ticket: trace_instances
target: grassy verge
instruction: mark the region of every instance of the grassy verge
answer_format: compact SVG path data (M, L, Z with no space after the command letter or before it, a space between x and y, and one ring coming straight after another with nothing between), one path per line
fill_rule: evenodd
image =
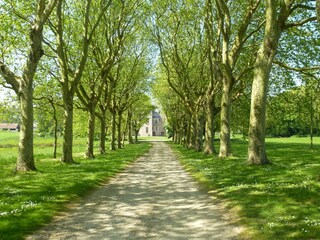
M169 137L163 136L151 136L147 137L139 136L138 139L140 141L171 141L171 139L167 138Z
M7 156L8 148L12 153L13 148L7 146L7 148L0 147L0 179L1 183L0 188L0 239L23 239L23 237L50 221L57 211L63 210L67 203L75 201L103 182L123 169L128 164L147 151L151 147L150 143L142 143L134 145L127 145L125 149L121 149L114 152L109 152L104 156L98 156L93 160L86 160L79 157L74 157L77 164L69 165L62 164L60 161L51 159L51 147L36 148L38 152L35 157L37 170L36 172L27 173L15 175L11 172L14 167L16 151ZM81 144L77 149L82 149Z
M320 233L320 147L310 151L308 138L293 138L283 139L267 139L268 155L273 164L262 166L249 166L245 164L247 148L247 143L240 140L233 140L233 152L236 157L221 160L216 157L206 156L201 153L196 153L180 146L172 144L173 148L177 150L185 167L209 190L214 190L219 198L226 200L228 208L236 212L247 229L243 237L250 239L319 239ZM320 142L320 138L316 138L316 145Z

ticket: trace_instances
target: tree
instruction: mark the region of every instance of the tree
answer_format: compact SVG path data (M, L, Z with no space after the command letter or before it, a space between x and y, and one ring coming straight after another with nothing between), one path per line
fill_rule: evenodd
M181 100L181 102L189 114L186 135L186 144L197 151L201 151L203 143L202 139L204 131L205 121L203 107L205 100L205 93L208 83L208 79L206 75L206 49L203 47L205 42L203 37L202 30L201 13L195 10L200 7L203 7L201 3L191 1L183 5L175 2L169 7L165 4L159 6L160 8L152 18L153 26L153 37L159 49L161 63L165 72L168 83L175 93Z
M56 23L51 25L51 28L56 37L56 49L52 45L51 48L57 54L60 72L60 78L59 82L61 86L62 96L64 107L64 117L63 148L61 160L62 162L73 163L72 153L73 135L73 102L75 94L81 79L87 62L89 47L93 37L94 33L98 26L105 12L108 8L111 2L112 1L103 1L96 4L92 4L92 0L87 0L82 4L76 4L73 2L64 2L63 0L59 0L57 5L56 18ZM81 26L76 22L83 21L83 26ZM79 35L81 35L81 39L79 39Z
M232 154L230 137L231 133L231 107L233 95L233 89L236 83L241 80L240 76L252 67L249 65L239 66L239 59L247 42L253 34L257 33L261 26L262 25L255 26L254 15L259 8L261 0L252 0L242 4L243 8L240 10L235 6L233 2L229 2L220 0L216 0L217 13L219 29L221 33L222 44L221 55L221 64L219 64L221 73L222 87L221 107L220 136L220 148L219 157L224 158L229 156Z
M300 26L310 21L315 20L315 17L311 17L298 21L287 23L287 20L291 14L298 9L311 9L306 5L302 5L298 3L294 5L295 1L291 1L287 0L280 3L276 1L266 0L265 12L266 18L265 33L258 52L254 68L254 75L253 79L251 101L250 122L248 138L249 139L248 150L248 155L247 162L250 164L255 164L260 165L269 163L267 156L265 145L266 108L267 93L270 73L276 53L281 35L288 28L296 26Z
M11 15L11 14L15 13L27 23L29 27L29 32L24 32L24 37L29 35L30 46L28 50L28 54L25 58L25 63L24 67L15 73L6 63L0 60L0 74L15 92L18 97L20 106L21 116L21 120L20 135L18 156L15 170L18 172L25 171L36 170L33 152L33 80L40 60L44 53L42 48L43 32L44 26L47 21L57 2L57 0L52 0L48 1L42 0L38 0L35 6L35 13L29 18L18 13L16 13L13 6L13 12L6 12ZM8 4L12 4L9 1Z
M89 114L88 124L87 131L87 148L84 156L88 159L94 158L94 142L95 124L97 112L96 114L96 108L102 95L104 88L104 83L97 72L99 73L98 69L88 63L84 79L79 85L77 89L77 95L85 109Z

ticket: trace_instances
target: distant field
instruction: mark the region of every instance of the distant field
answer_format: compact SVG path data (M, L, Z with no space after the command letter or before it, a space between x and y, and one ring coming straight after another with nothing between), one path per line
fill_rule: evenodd
M8 159L16 158L18 153L19 132L0 131L0 162L8 161ZM53 158L53 151L54 137L41 137L36 134L34 136L34 151L35 159L44 158ZM73 150L75 155L80 155L85 151L86 143L86 139L76 138L74 140L74 148ZM62 138L59 138L58 142L57 154L60 158L62 149ZM15 161L10 161L12 164L11 168L14 168ZM1 169L1 163L0 165L0 171ZM0 174L1 176L1 171Z
M246 165L247 143L239 139L232 139L232 148L234 156L224 160L220 159L216 156L207 156L184 148L178 145L172 144L173 148L179 152L183 164L208 191L212 191L219 199L223 199L231 212L236 212L240 217L237 222L246 225L245 239L253 239L266 240L275 239L279 240L290 239L319 239L320 231L320 137L314 138L314 149L310 149L310 139L305 137L294 137L290 138L267 138L266 143L268 156L272 163L264 166L250 166Z

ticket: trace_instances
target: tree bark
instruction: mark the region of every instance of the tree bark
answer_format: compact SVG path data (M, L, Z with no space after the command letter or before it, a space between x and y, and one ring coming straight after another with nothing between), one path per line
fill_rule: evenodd
M317 19L319 23L320 21L320 0L316 0L316 7Z
M230 127L231 111L232 87L232 82L224 76L221 104L221 119L220 140L220 147L219 156L220 158L224 158L228 157L232 155L231 146L231 141L230 137L231 133Z
M15 170L18 172L37 170L34 163L33 148L33 99L32 90L32 81L33 80L29 79L28 84L26 84L30 86L24 86L27 90L20 92L19 101L20 101L21 119L19 146L17 161Z
M197 133L197 120L195 115L193 113L191 119L191 124L190 139L189 146L187 147L194 149L196 149L196 145Z
M73 156L72 158L73 140L73 95L69 95L69 94L68 90L67 92L63 94L64 104L64 124L63 141L63 145L61 161L65 163L74 163Z
M129 144L133 144L132 128L132 113L130 109L128 112L128 138Z
M138 143L138 136L139 130L136 129L135 132L135 143Z
M117 131L118 133L117 142L118 148L121 149L122 147L122 112L119 111L118 114L118 120L117 129L118 127Z
M93 159L94 157L94 141L95 123L95 108L94 106L90 106L89 109L88 130L87 128L87 147L86 151L85 156L87 159Z
M208 155L215 153L214 142L215 131L214 126L214 119L215 115L214 110L215 107L214 102L214 98L211 94L207 93L206 110L206 126L205 137L204 148L203 152Z
M187 147L190 147L192 143L191 139L192 137L192 116L189 112L188 117L189 117L187 127L186 142L183 144Z
M314 147L313 139L314 135L314 130L313 132L314 126L314 108L313 103L314 105L313 91L310 95L310 105L309 103L310 109L310 148L313 149Z
M112 130L111 135L111 143L110 150L115 151L116 149L116 112L114 111L112 111L112 119L111 126L112 124L111 128L112 126L111 132Z
M102 113L102 117L100 119L100 154L106 154L106 126L107 126L106 122L106 118L104 113Z
M53 158L57 159L57 150L58 134L58 121L56 108L52 99L49 100L51 106L53 110L54 129L54 139L53 154Z
M197 114L196 121L196 136L195 149L197 152L201 152L203 149L203 135L204 131L205 119L203 115L201 113L200 116Z

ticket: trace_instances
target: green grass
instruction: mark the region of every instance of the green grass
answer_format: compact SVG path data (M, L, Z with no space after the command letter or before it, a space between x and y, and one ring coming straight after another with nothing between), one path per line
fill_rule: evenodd
M232 144L234 157L223 160L210 156L206 156L201 153L196 153L181 146L172 144L173 148L177 150L185 167L210 191L214 192L219 198L224 200L231 212L236 212L240 218L240 223L247 227L242 237L249 239L319 239L320 231L320 138L315 139L316 149L310 150L309 138L285 138L277 139L271 138L266 140L268 156L273 163L265 166L249 166L245 164L247 149L247 143L241 140L233 140Z
M143 143L132 145L128 145L123 149L113 152L109 152L104 156L98 156L92 160L86 160L82 158L83 152L77 152L77 150L83 151L85 144L85 139L79 139L75 141L75 158L76 164L71 165L63 164L58 160L52 159L52 148L48 143L52 142L52 139L44 139L37 136L35 140L35 159L37 171L15 175L12 170L14 169L17 152L17 148L13 141L17 141L17 133L6 133L0 132L0 179L1 183L0 188L0 239L22 239L28 234L42 226L51 220L54 215L65 208L67 204L75 201L79 198L87 194L106 180L120 171L131 162L144 153L151 147L150 143ZM6 138L13 140L5 141Z
M140 141L170 141L170 139L168 137L164 136L151 136L147 137L139 136L138 139Z

